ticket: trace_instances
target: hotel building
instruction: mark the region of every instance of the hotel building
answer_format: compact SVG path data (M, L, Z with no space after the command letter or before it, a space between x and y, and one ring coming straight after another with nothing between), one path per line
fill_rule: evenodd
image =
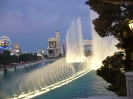
M19 56L21 53L21 49L18 43L14 42L13 45L12 49L11 50L11 55L14 55Z
M48 44L47 53L48 57L56 57L61 53L60 44L60 35L59 31L56 31L56 36L54 39L53 37L48 39Z

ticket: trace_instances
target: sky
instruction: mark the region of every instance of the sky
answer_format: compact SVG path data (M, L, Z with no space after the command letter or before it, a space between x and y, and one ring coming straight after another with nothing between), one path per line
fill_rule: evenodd
M80 16L81 20L82 30L83 39L91 39L91 37L90 10L89 6L84 3L88 0L0 0L0 37L5 36L7 36L10 40L12 44L9 46L12 47L13 42L17 42L20 45L22 52L28 51L26 52L36 52L40 49L44 48L44 49L46 53L46 49L48 46L48 38L55 37L55 32L58 31L60 32L60 42L62 46L62 41L65 40L66 33L69 28L72 21L76 21Z

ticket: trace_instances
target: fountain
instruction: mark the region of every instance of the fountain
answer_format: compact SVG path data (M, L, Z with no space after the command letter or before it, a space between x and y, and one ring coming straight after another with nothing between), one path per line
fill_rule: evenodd
M29 72L28 71L24 73L20 76L15 75L16 77L15 79L10 81L10 86L9 85L10 90L5 90L5 93L10 93L10 95L5 95L8 96L3 98L18 99L27 99L32 98L41 94L43 94L50 91L51 90L55 89L71 82L74 80L75 80L89 72L91 69L89 63L90 65L88 58L85 58L83 49L82 38L81 21L79 17L77 21L78 22L72 22L72 23L68 31L67 32L66 38L67 46L67 53L66 58L62 58L55 61L49 64L42 66L41 67ZM33 64L28 64L23 66L24 69L25 69L31 65ZM9 83L8 83L3 86L7 87L9 84ZM19 65L15 71L19 71L20 69L18 69ZM46 60L43 62L47 62ZM37 63L34 64L37 65ZM21 69L22 71L23 71L23 69ZM11 87L13 88L10 88Z
M114 53L119 51L115 46L117 43L118 45L118 40L112 36L105 37L103 38L99 36L96 32L92 23L91 22L92 26L92 31L93 45L93 49L92 47L93 51L92 50L93 54L91 61L91 65L92 69L96 69L95 70L101 67L102 63L103 60L108 56L110 56L114 54ZM91 20L92 20L98 17L98 16L95 12L91 11L90 10L91 14Z
M77 66L73 66L73 64L67 63L66 62L65 58L62 58L52 63L47 65L48 66L43 66L40 68L31 72L25 74L19 78L14 82L12 90L13 90L13 94L14 98L22 99L20 98L32 98L41 94L43 94L49 91L62 86L69 83L78 78L84 75L90 71L90 69L87 61L77 64L75 65Z
M66 39L67 50L66 59L62 58L55 61L50 64L44 65L39 68L35 69L32 71L23 73L23 75L19 76L15 75L16 78L15 79L10 81L10 86L9 83L5 83L3 89L5 89L5 93L11 93L8 95L4 95L7 96L3 98L18 99L27 99L32 98L39 95L43 94L50 91L51 90L58 88L75 80L84 75L90 71L92 67L97 68L101 65L101 61L107 56L112 54L112 53L116 51L116 48L112 46L117 43L117 39L116 41L111 35L109 38L105 38L103 39L98 36L94 30L93 31L93 55L92 57L90 56L86 58L85 59L82 41L82 36L81 21L79 17L77 21L78 22L72 22L68 31L67 30ZM28 64L24 66L22 68L29 67L30 64ZM93 66L90 66L90 59L92 60L91 65ZM7 91L5 87L9 87ZM34 64L37 65L37 63ZM43 61L46 62L48 61ZM17 71L19 70L18 68ZM108 45L108 49L107 47Z
M89 61L85 59L83 48L82 39L81 21L79 17L76 23L73 21L68 31L67 32L66 38L67 52L66 59L64 58L58 60L52 63L47 65L48 66L43 66L40 68L31 72L27 73L19 78L14 82L12 90L13 90L13 94L14 98L31 98L36 96L47 92L54 89L62 86L69 83L74 80L84 75L90 71L90 68ZM74 62L79 62L77 63ZM72 63L74 64L71 64Z
M66 54L67 52L66 56L66 59L67 63L82 62L83 62L85 57L84 54L83 45L82 34L81 21L79 17L77 20L77 22L75 22L73 21L70 26L70 27L67 32L66 37L66 44L67 48L66 52L67 50Z

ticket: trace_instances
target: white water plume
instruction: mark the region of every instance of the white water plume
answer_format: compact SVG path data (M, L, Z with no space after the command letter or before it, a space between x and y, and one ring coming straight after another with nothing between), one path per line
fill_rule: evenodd
M82 35L81 20L79 17L77 20L77 22L72 21L72 22L69 29L68 30L66 36L66 44L67 48L66 57L66 62L69 63L79 62L83 62L85 57L84 55L83 44Z
M103 60L108 56L110 56L114 54L114 53L119 51L115 46L117 43L118 45L118 40L113 36L103 37L105 38L100 37L95 30L94 27L93 23L91 23L92 27L92 40L93 38L92 42L93 41L92 49L93 57L92 55L91 65L92 69L96 69L95 70L101 67L102 63ZM90 10L91 14L91 20L92 20L98 17L98 16L95 12L91 11Z
M32 98L36 96L47 92L54 89L62 86L69 83L78 78L84 75L90 71L90 65L89 61L85 61L81 63L77 63L69 64L71 63L66 63L66 60L63 58L52 63L47 65L48 66L43 66L40 68L31 72L25 74L16 80L14 84L13 85L13 89L12 87L14 99L27 99Z

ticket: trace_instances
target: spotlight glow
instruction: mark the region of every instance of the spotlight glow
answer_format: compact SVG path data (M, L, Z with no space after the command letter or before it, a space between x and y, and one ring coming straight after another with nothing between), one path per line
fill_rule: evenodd
M66 52L67 50L66 55L66 59L67 63L68 63L83 62L85 58L84 54L83 45L82 33L81 22L80 18L78 18L77 22L75 22L73 21L70 26L70 27L67 32L66 37L66 44L67 48L66 46L67 49Z
M93 41L92 48L93 46L92 51L93 55L91 61L91 65L92 69L96 70L101 67L102 63L103 60L108 56L110 56L114 54L114 53L120 51L115 47L116 43L117 45L119 41L114 37L112 36L105 37L103 38L98 35L94 28L93 22L92 24L91 22L92 30L92 35ZM99 16L94 12L92 10L90 11L91 13L91 20L93 20Z
M89 72L91 70L90 67L88 60L81 63L77 63L80 64L76 66L76 68L71 64L66 63L65 59L61 59L57 61L56 61L49 65L36 70L32 72L26 74L19 78L14 84L13 88L14 98L10 98L13 99L32 99L32 98L37 96L43 94L67 84L75 80ZM21 86L20 89L16 89L16 88L18 85ZM56 69L55 67L56 65Z

